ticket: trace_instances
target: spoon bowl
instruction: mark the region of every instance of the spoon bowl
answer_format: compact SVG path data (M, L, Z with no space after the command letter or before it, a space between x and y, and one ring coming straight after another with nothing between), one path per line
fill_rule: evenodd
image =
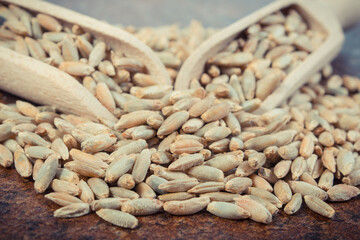
M198 79L202 73L207 60L223 49L243 31L248 27L258 22L263 18L275 12L288 8L294 8L299 12L308 24L310 29L318 31L324 34L326 38L319 48L309 55L302 63L289 73L279 86L262 102L256 113L262 113L279 105L285 100L307 81L314 74L336 57L341 49L344 39L344 35L342 27L350 24L356 22L359 18L354 10L346 12L344 9L359 9L359 1L353 0L341 1L326 1L330 3L331 7L324 5L325 1L303 0L278 0L234 23L215 34L200 45L184 63L178 74L175 84L175 90L188 89L190 81L195 78ZM338 18L333 12L337 12Z
M68 74L56 68L30 57L22 55L13 51L0 46L0 88L13 94L36 103L56 106L58 109L66 113L73 113L93 119L103 118L114 121L117 120L97 99L74 78ZM0 3L14 4L35 14L42 13L54 17L65 27L70 27L75 24L79 25L85 32L89 32L96 38L106 43L106 45L116 52L121 52L126 56L137 60L143 63L149 74L155 77L159 84L167 84L171 85L171 80L163 64L156 54L148 47L135 37L125 31L87 16L75 12L43 1L13 0L0 0Z

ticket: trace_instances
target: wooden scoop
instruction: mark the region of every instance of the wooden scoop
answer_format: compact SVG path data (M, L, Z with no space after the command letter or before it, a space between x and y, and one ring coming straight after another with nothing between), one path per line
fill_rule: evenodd
M360 0L354 0L278 0L223 29L208 39L197 48L184 63L178 75L175 85L175 90L185 89L189 88L189 82L194 78L198 79L203 71L206 61L224 48L244 30L251 25L257 23L263 18L275 12L285 8L292 7L296 9L309 24L310 28L324 33L327 37L320 47L306 58L297 68L290 72L278 87L262 103L256 112L261 113L271 109L277 106L285 100L292 94L317 72L332 60L340 52L344 39L344 35L342 29L347 27L360 20Z
M60 110L67 113L72 113L87 117L94 119L102 118L114 121L117 120L93 95L74 78L66 73L56 68L30 57L25 56L3 47L0 47L0 88L6 91L36 103L56 106ZM1 0L0 3L11 3L35 13L43 13L51 16L57 19L65 26L71 27L72 25L77 24L85 31L91 33L94 37L103 41L115 51L122 52L128 57L141 61L146 67L149 73L155 77L159 82L159 84L171 84L170 78L163 64L154 52L139 40L130 34L118 28L83 15L43 1L15 0Z

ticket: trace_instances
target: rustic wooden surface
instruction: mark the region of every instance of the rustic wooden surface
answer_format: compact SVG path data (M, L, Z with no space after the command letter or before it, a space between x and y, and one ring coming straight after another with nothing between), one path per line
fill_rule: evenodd
M274 222L269 225L259 224L248 220L238 221L222 219L204 212L190 216L179 217L163 213L146 217L139 217L139 227L135 230L127 230L110 225L93 214L78 218L68 219L56 219L51 216L58 206L45 200L42 194L36 194L33 188L33 181L21 178L12 167L7 169L0 167L0 239L117 239L121 238L130 239L253 239L358 239L360 235L360 197L345 203L330 204L337 212L333 220L329 220L314 213L305 206L293 216L288 216L282 212L274 217ZM137 26L152 25L156 26L178 22L186 26L191 18L196 18L202 21L207 26L220 27L224 26L265 3L265 0L247 1L243 0L209 1L182 1L182 6L178 8L175 1L156 0L118 1L114 0L100 1L90 0L84 1L62 0L52 0L50 1L113 23L120 22ZM347 32L345 46L333 65L337 73L360 76L360 25ZM10 103L19 98L0 91L0 98L2 102Z

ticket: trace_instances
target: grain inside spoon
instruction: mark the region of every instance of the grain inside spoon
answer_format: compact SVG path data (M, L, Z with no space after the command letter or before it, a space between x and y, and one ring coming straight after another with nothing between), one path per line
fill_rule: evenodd
M64 112L77 114L89 117L92 119L102 118L114 121L117 119L111 113L72 76L33 58L28 57L0 46L0 86L3 90L40 104L54 105L60 110ZM102 41L115 52L119 52L129 58L135 59L144 65L148 73L160 84L172 84L166 70L159 58L152 52L150 48L128 33L120 29L94 19L43 1L9 0L3 0L2 3L14 4L36 14L41 13L52 17L58 20L62 26L71 28L73 25L77 25L84 31L89 33L98 41ZM49 36L53 33L49 31Z
M219 51L226 48L231 48L230 44L234 42L242 32L251 28L270 15L282 15L281 11L288 11L292 9L299 13L312 31L316 31L325 36L325 38L321 44L316 50L312 52L306 49L309 53L304 61L285 75L287 76L280 76L278 80L272 82L281 82L272 93L267 93L265 98L252 100L261 102L261 106L257 108L256 112L261 113L271 109L279 105L295 91L307 81L318 71L333 59L337 55L341 48L344 38L342 27L346 27L358 21L359 19L356 9L360 8L358 1L351 0L347 1L315 1L281 0L276 1L246 17L236 22L217 33L200 45L184 63L178 75L175 85L175 90L185 89L189 88L191 79L199 79L204 70L204 66L210 59L216 62L217 58L222 58L221 64L225 65L227 59ZM238 53L236 61L240 64L239 71L244 71L238 75L245 75L249 62L256 58L256 54L244 54ZM265 55L267 46L260 46L262 41L259 41L258 48L265 48L264 52L259 55ZM265 42L264 40L263 45L272 44L273 41ZM277 29L271 29L276 36ZM280 60L277 65L281 66L282 62ZM273 60L268 64L276 64ZM216 67L214 71L220 71ZM299 47L298 51L304 50ZM256 106L259 102L254 102ZM266 26L266 22L262 25Z

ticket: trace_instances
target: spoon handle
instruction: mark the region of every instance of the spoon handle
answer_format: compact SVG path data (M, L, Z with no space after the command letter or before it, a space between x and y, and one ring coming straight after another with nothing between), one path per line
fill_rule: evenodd
M326 5L330 8L337 17L343 29L346 29L359 22L360 22L360 1L358 0L340 0L342 1L336 0L320 0Z
M18 96L36 103L55 106L60 110L66 113L73 113L88 117L94 120L98 118L102 118L113 121L117 120L94 96L77 81L72 77L64 72L56 68L48 66L47 64L0 46L0 83L1 89Z

